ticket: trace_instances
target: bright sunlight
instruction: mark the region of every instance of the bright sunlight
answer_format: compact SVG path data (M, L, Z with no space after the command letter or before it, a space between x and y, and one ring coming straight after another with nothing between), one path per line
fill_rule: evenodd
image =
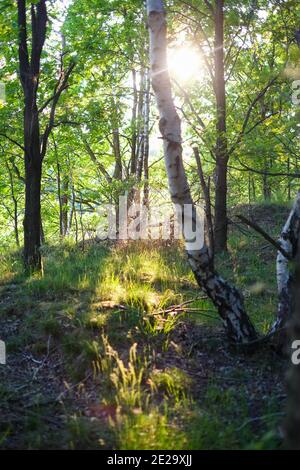
M172 78L181 82L187 82L199 80L203 77L204 73L204 68L201 56L199 52L191 47L184 46L182 47L169 49L168 54L168 59L169 71Z

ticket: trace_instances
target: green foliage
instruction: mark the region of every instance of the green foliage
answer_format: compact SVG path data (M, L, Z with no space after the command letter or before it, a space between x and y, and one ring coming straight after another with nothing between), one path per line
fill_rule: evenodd
M121 450L177 450L186 448L186 437L184 433L179 431L175 423L170 422L167 415L162 414L162 411L154 408L147 414L142 413L126 418L118 430L118 448Z
M63 12L59 2L48 2L48 26L39 79L38 105L42 133L47 127L60 70L75 62L67 88L60 97L43 167L41 192L42 222L45 239L42 246L43 272L26 277L22 267L23 223L25 205L23 104L19 76L17 8L13 0L3 0L0 7L0 83L5 86L5 100L0 100L0 290L1 296L0 319L8 336L7 349L10 354L41 358L41 366L53 349L61 357L68 380L97 390L97 406L112 409L109 419L85 415L80 406L63 409L66 419L50 432L47 428L48 413L57 416L57 411L34 402L21 418L22 436L17 436L19 446L27 448L56 448L182 449L278 448L281 443L277 430L280 408L275 396L270 407L263 404L254 426L245 387L220 387L219 379L197 382L191 371L198 367L194 351L203 346L205 354L214 353L220 338L186 338L184 327L191 322L194 334L198 328L219 330L219 319L209 300L199 298L199 289L187 264L179 243L169 246L160 242L119 244L94 242L98 224L105 220L101 212L107 204L116 204L119 196L137 189L142 193L149 182L151 207L164 205L167 182L157 126L157 111L151 92L149 117L150 141L149 168L144 168L140 178L131 169L133 147L145 132L145 116L141 115L143 88L143 75L149 66L146 14L143 0L72 0ZM226 137L229 155L227 201L231 220L239 213L256 214L266 230L276 239L288 211L288 205L298 188L299 146L299 111L291 102L291 81L299 77L299 51L294 32L299 29L299 2L227 0L225 7L224 54L226 89ZM199 202L202 195L195 163L191 158L191 145L199 145L205 178L210 177L212 206L214 202L216 130L216 94L214 74L214 19L207 2L196 0L185 2L173 0L167 3L169 53L181 47L192 48L200 52L201 74L183 83L172 78L173 91L182 121L184 159L193 197ZM259 331L266 332L273 320L276 302L274 251L249 230L237 231L234 224L230 224L229 252L216 258L218 270L243 291L248 312ZM10 446L20 425L10 421L10 401L18 399L9 386L1 385L0 397L4 405L4 417L0 427L0 446ZM246 382L246 372L238 368L230 373L233 381ZM177 312L173 307L190 300L190 310ZM6 323L16 325L17 334L11 335ZM27 1L28 31L30 6Z

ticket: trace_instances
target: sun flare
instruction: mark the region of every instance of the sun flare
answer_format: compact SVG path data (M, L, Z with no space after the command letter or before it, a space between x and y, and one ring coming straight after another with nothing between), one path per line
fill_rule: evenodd
M169 49L168 54L168 64L170 75L176 80L183 82L198 80L203 76L203 65L200 53L196 50L190 47L181 47Z

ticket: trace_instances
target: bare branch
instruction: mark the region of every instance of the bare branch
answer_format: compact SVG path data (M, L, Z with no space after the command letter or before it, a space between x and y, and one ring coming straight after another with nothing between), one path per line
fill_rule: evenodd
M205 17L208 17L209 15L201 10L197 7L193 5L192 5L186 1L184 0L182 0L183 5L184 4L192 10Z
M190 99L188 94L184 88L174 79L173 80L176 85L180 90L184 96L185 100L188 104L198 123L204 130L206 127L202 119L199 115L199 114L195 109Z
M234 150L238 146L246 132L246 129L253 110L258 101L265 95L268 90L276 81L278 77L279 76L276 76L270 80L267 84L256 96L251 102L246 114L244 120L242 127L242 129L239 134L236 141L231 147L228 152L229 156Z
M85 145L87 152L91 159L97 166L101 174L103 174L108 182L109 183L113 182L112 181L112 178L106 170L104 166L101 162L100 163L96 157L96 156L91 147L87 141L83 136L82 139Z
M11 142L12 143L19 147L24 153L25 151L25 150L24 146L4 133L0 132L0 136L4 137L5 138Z
M260 234L271 244L287 258L288 260L292 260L292 257L284 250L280 244L280 243L275 240L268 234L257 224L255 222L251 221L242 215L237 215L237 216L242 222L246 224L252 228L257 232Z
M279 176L285 177L296 178L300 178L300 173L296 173L278 172L270 172L262 170L255 169L250 167L242 162L241 162L239 158L237 158L239 164L244 168L240 168L230 165L227 167L238 171L249 171L258 174L273 177L281 177Z
M212 4L209 0L204 0L204 2L207 7L210 11L213 16L215 15L215 11Z
M52 101L56 99L58 95L60 95L63 90L58 90L39 108L38 112L41 113L51 102ZM69 85L66 85L64 89L67 89Z
M19 170L19 169L15 163L13 158L11 158L9 159L14 171L16 175L20 182L21 181L24 185L25 183L25 179L21 174Z
M42 137L41 148L41 158L43 159L46 153L47 145L50 133L55 126L55 114L57 105L60 97L62 93L67 87L68 80L75 66L73 61L65 72L62 68L60 75L58 82L57 82L53 99L48 123Z

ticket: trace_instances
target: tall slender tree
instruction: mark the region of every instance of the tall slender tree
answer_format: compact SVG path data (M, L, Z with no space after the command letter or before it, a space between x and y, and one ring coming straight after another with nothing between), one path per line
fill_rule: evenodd
M41 184L42 162L40 144L40 129L39 116L37 102L37 95L39 83L41 56L46 36L47 14L46 1L42 0L35 4L31 4L31 27L32 31L31 44L31 57L29 56L28 43L26 9L26 0L18 0L19 51L19 56L20 78L24 94L24 149L25 171L25 207L24 230L24 256L26 267L32 269L41 269L40 241L41 235L41 207L40 202Z
M37 100L41 69L41 58L46 38L47 22L47 13L46 0L41 0L30 5L30 11L31 35L27 34L27 0L17 0L18 12L19 44L19 74L24 96L24 121L23 125L24 137L25 187L24 247L24 259L26 270L41 270L41 256L40 252L41 238L41 189L42 163L46 153L49 136L54 126L55 112L60 95L67 86L69 76L74 66L73 62L66 71L61 61L60 75L53 95L39 110ZM49 120L42 134L40 130L40 113L50 104ZM30 41L30 47L27 46Z
M224 56L224 0L216 0L214 11L215 38L214 49L214 63L215 75L214 86L216 102L216 130L217 134L215 154L216 162L215 205L215 221L214 234L215 250L219 252L227 249L227 174L228 154L226 130L226 102L225 79Z

